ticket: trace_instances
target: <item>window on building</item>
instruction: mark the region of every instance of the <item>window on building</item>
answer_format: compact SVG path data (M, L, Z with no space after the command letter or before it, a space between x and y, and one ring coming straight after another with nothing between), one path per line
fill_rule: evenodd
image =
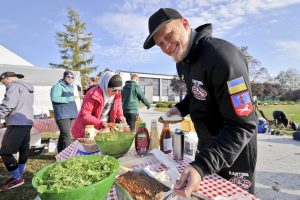
M140 77L139 82L140 87L143 92L144 92L144 88L146 88L143 86L153 86L153 96L158 96L160 95L159 88L159 79L157 78L150 78Z
M173 92L171 86L170 88L171 80L169 79L162 79L162 96L175 96L175 93Z

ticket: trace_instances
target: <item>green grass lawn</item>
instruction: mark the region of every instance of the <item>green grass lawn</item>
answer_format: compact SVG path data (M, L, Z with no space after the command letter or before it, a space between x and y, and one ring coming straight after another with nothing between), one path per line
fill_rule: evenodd
M169 108L157 108L157 106L154 110L154 111L161 112L167 112Z
M31 183L33 177L35 173L44 167L49 165L55 162L55 154L53 153L45 153L40 155L36 156L29 157L29 158L25 172L22 177L26 180L25 181L24 185L21 186L16 188L0 192L0 199L11 200L33 200L36 198L37 194ZM9 177L9 175L3 163L0 162L0 185L2 186L4 183Z
M273 105L263 106L259 106L259 109L263 110L264 114L270 119L273 119L272 113L276 110L282 111L287 114L288 119L295 122L299 124L300 122L300 104L297 104L293 105Z

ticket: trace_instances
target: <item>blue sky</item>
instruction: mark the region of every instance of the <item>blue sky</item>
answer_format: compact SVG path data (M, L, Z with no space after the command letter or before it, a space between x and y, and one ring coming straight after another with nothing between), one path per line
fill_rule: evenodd
M87 1L81 0L18 0L0 0L0 44L21 56L35 65L41 67L49 67L49 62L60 63L59 49L56 43L55 34L59 31L65 31L62 23L68 23L66 8L69 6L78 12L81 18L87 24L87 32L94 35L92 52L95 58L94 64L99 66L98 71L108 67L113 70L121 70L156 73L176 74L175 64L171 58L161 53L158 46L146 51L142 46L148 33L148 19L150 15L161 7L171 7L179 10L183 16L190 20L191 26L195 28L204 23L213 23L213 36L225 39L239 46L247 46L250 54L261 62L262 66L266 67L272 76L277 75L279 71L291 68L300 69L300 0L188 0L113 0L107 1L91 0Z

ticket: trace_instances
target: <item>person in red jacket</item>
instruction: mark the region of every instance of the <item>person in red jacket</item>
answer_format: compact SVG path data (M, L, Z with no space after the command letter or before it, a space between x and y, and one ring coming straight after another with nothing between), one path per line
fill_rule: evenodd
M113 122L117 119L122 122L126 122L125 116L123 116L121 90L122 83L122 79L119 75L115 73L110 71L106 71L100 76L99 84L88 91L83 100L82 106L80 111L72 127L72 134L75 139L85 137L85 125L94 125L95 129L100 129L106 127L108 122Z

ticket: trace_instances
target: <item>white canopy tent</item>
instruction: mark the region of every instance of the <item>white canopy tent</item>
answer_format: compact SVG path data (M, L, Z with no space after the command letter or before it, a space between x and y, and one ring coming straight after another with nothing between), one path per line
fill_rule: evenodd
M53 109L50 97L50 93L51 87L61 79L63 78L64 69L48 68L43 68L37 67L32 64L23 58L14 53L1 45L0 46L0 74L7 71L11 71L25 76L24 79L34 85L34 114L36 115L45 113L45 114L49 115L49 110ZM82 88L81 83L80 72L76 71L73 71L75 75L74 84L74 96L80 96L80 92L79 88ZM0 83L0 103L4 97L5 91L5 86ZM81 104L81 100L77 97L76 102L79 111Z
M49 116L49 110L53 110L50 95L50 91L52 86L56 83L63 77L64 69L47 68L43 68L24 66L20 66L6 65L0 64L0 74L6 71L11 71L25 76L23 79L34 85L34 112L36 115L45 113ZM75 87L74 94L75 96L79 96L80 91L79 91L77 86L81 88L80 72L74 71L75 76L74 83L74 89ZM1 84L0 93L0 99L2 100L4 96L5 92L5 86ZM81 104L80 99L76 98L76 103L79 111Z

